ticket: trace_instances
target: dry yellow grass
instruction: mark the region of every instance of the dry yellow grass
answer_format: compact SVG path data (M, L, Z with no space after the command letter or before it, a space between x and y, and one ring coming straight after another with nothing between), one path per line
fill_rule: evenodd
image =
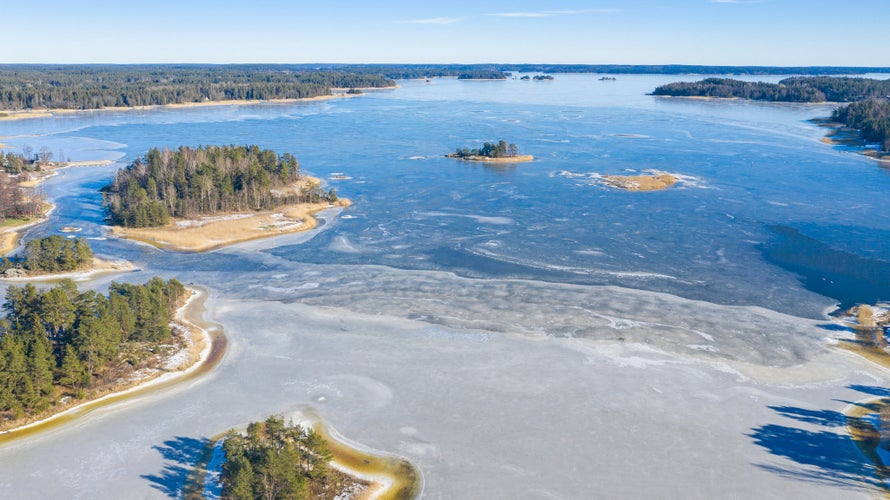
M43 118L52 116L52 114L44 110L28 110L26 111L8 111L3 114L0 114L0 121L10 121L33 118Z
M643 191L660 190L665 189L675 184L679 179L671 174L665 173L660 174L629 176L624 176L604 175L602 178L604 183L610 186L632 191Z
M0 234L0 255L6 255L11 252L15 250L18 246L19 234L17 231L7 231Z
M41 216L34 219L26 220L16 224L4 227L0 233L0 256L5 255L17 249L19 243L20 231L46 220L46 216L54 209L53 205L48 203L44 205Z
M875 321L873 309L868 305L863 304L857 307L857 318L859 326L866 328L873 328L877 326Z
M179 220L160 228L127 228L115 227L111 230L114 235L147 243L163 248L181 251L200 252L240 242L312 229L317 226L317 221L313 215L319 211L337 206L344 207L351 205L349 200L341 199L333 205L325 202L282 207L277 210L209 217L191 221Z

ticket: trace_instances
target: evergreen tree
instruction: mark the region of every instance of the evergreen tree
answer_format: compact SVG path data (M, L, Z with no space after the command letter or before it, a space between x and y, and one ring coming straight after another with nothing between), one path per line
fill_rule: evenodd
M59 381L61 385L70 387L74 389L83 389L89 382L89 374L86 367L77 354L75 350L71 345L66 345L61 365Z

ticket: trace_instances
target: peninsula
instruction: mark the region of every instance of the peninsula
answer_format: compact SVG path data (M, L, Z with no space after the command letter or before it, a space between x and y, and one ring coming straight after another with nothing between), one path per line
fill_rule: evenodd
M156 277L143 285L112 282L107 297L92 291L80 292L72 280L65 279L52 289L42 291L29 284L22 288L10 285L6 295L7 316L0 325L3 334L0 349L2 388L0 392L0 428L14 428L59 412L85 399L93 399L147 379L139 371L145 369L156 372L182 363L170 361L172 353L186 350L193 342L186 326L175 326L175 311L185 305L189 294L182 284L174 279L166 281Z
M118 172L112 183L103 188L113 234L170 249L184 251L203 251L243 241L310 229L316 226L315 213L330 208L350 206L349 200L339 198L334 189L323 190L318 179L302 175L297 160L290 154L277 155L274 151L261 149L257 146L207 146L194 149L182 146L177 151L152 149L145 156Z
M531 155L520 155L516 144L508 143L503 140L501 140L496 143L485 142L482 148L477 149L459 148L453 153L447 154L446 157L467 161L495 163L516 163L533 161L534 157Z
M857 130L863 143L877 143L877 149L864 151L868 156L883 157L890 150L890 81L855 77L795 77L784 79L775 84L762 82L750 82L724 78L709 78L696 82L677 82L657 87L651 94L659 96L733 98L780 102L828 102L851 103L834 110L831 120L841 126Z

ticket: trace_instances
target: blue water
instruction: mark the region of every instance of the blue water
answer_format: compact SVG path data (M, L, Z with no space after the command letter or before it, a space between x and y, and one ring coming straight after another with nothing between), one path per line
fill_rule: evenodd
M0 123L0 141L10 146L61 149L74 160L101 158L120 159L118 166L69 169L44 187L60 206L50 223L33 229L28 236L54 232L64 225L83 225L85 237L101 237L103 216L97 191L117 169L153 147L225 143L254 144L296 154L304 171L322 178L354 203L329 228L308 241L262 250L281 261L447 271L474 278L509 277L565 283L621 285L723 304L756 305L800 316L817 317L833 305L890 299L887 268L890 257L890 173L875 162L819 142L825 131L807 120L829 114L830 106L656 98L645 94L676 76L622 76L610 83L591 75L557 75L553 82L467 82L445 79L400 82L399 89L369 93L359 98L309 103L76 114L56 118ZM187 281L191 272L216 273L222 282L232 274L268 267L270 262L248 254L218 253L194 255L163 252L129 242L93 239L95 251L137 261L151 271L179 275ZM457 147L475 147L500 138L518 144L522 153L535 155L535 162L493 167L458 162L442 156ZM688 181L662 192L634 193L611 189L596 182L596 174L625 174L651 169L680 174Z

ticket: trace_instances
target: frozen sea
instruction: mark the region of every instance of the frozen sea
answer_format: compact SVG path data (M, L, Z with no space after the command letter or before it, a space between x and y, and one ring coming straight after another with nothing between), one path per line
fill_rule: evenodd
M826 315L839 306L890 299L890 172L868 158L819 142L825 131L808 120L830 114L831 106L658 98L645 94L677 76L621 75L613 82L592 75L556 75L555 81L401 81L398 89L370 92L360 97L308 103L82 113L0 124L0 141L8 147L59 150L73 160L112 159L114 166L65 169L42 187L58 206L48 222L28 230L27 238L56 233L63 226L80 226L98 254L131 260L143 271L82 283L102 290L111 279L141 282L156 274L203 286L212 293L206 318L222 324L230 341L226 357L212 373L196 382L107 407L62 428L0 447L0 496L44 498L175 498L200 440L272 414L311 410L358 445L408 458L423 472L425 498L828 498L870 496L876 483L873 468L845 435L840 411L850 402L887 393L887 372L832 346L835 338L850 334ZM155 146L255 144L297 156L304 171L321 178L354 204L343 211L328 211L320 229L196 254L170 252L107 237L98 189L120 168ZM536 159L516 166L483 166L446 159L444 153L502 138ZM599 184L599 175L643 172L652 169L680 175L678 187L658 192L626 193Z

